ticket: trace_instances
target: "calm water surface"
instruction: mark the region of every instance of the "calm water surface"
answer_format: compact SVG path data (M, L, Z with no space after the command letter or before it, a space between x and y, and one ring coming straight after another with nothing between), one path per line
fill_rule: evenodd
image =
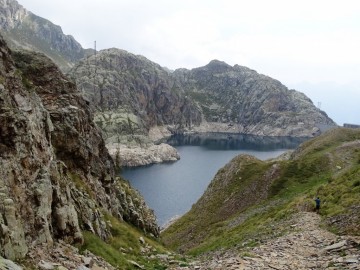
M130 182L133 187L140 191L148 205L154 210L157 217L159 225L162 226L174 216L181 215L188 211L195 202L199 199L218 170L228 163L231 159L240 154L249 154L263 160L277 156L290 149L293 149L306 139L300 138L278 137L263 137L243 135L217 134L204 134L200 135L178 135L169 139L167 142L175 147L178 151L181 157L179 161L171 163L156 164L137 168L125 168L121 175Z

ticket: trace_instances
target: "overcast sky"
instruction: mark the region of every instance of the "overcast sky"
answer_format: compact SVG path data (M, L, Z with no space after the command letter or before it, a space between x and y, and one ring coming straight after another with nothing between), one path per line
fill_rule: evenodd
M93 47L96 39L98 49L117 47L136 54L140 54L161 65L173 69L184 67L188 69L205 65L213 59L222 60L232 65L237 64L248 67L279 80L290 88L295 88L305 93L340 125L345 122L360 123L360 18L360 1L356 0L270 0L110 0L17 0L28 10L61 26L65 34L70 34L86 48Z

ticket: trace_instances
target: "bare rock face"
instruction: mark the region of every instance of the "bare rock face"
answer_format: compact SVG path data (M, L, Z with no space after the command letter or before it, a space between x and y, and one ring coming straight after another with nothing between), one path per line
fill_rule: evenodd
M92 56L79 62L70 72L87 98L94 104L96 113L96 122L104 132L107 144L116 143L122 143L123 136L132 135L140 135L151 136L151 130L158 129L166 129L172 134L184 132L226 132L270 136L312 137L319 134L321 126L337 126L326 114L326 113L315 107L311 100L303 94L294 90L290 90L278 81L264 75L259 74L255 71L238 65L232 66L217 60L211 61L208 65L190 70L180 69L171 72L165 69L141 56L137 56L119 49L109 49L98 52L97 56Z
M254 135L277 136L311 137L320 133L320 125L337 126L323 111L314 106L311 100L303 94L294 90L290 90L278 81L264 75L259 74L255 71L239 65L232 66L217 60L213 60L208 65L190 70L179 69L174 72L175 77L187 95L197 102L202 109L204 120L199 127L194 128L198 131L215 131L222 125L225 132L230 131Z
M60 27L43 18L37 16L26 10L14 0L0 0L0 29L12 48L25 48L43 52L56 62L59 67L73 76L84 95L91 103L95 110L95 122L103 131L107 146L111 149L112 143L124 144L124 136L144 136L150 138L152 129L161 128L167 129L173 134L185 132L226 132L270 136L312 137L321 133L322 127L337 126L324 112L314 106L311 100L301 93L287 88L278 81L245 67L237 65L232 66L217 60L211 61L208 65L190 70L178 69L173 72L139 55L134 55L123 50L113 48L94 53L92 49L84 50L72 36L64 35ZM137 146L146 150L141 139Z
M0 0L0 24L2 29L5 30L9 30L19 26L23 21L26 16L28 16L28 11L25 9L15 1L11 0Z
M11 260L23 258L29 249L39 245L50 246L60 239L68 243L83 242L82 230L89 230L104 239L111 235L103 216L104 211L135 225L144 231L157 236L159 232L154 215L137 192L128 192L131 188L114 174L114 165L103 140L100 131L94 123L88 104L82 97L72 82L68 80L48 58L41 54L31 52L19 51L12 53L5 44L4 40L0 37L0 196L0 255Z
M21 270L24 269L13 262L9 260L3 259L1 256L0 258L0 269L15 270Z
M76 79L79 88L98 110L98 114L103 116L98 118L97 123L108 131L109 125L113 127L113 133L123 134L147 134L150 128L155 126L170 125L176 125L178 129L188 128L201 122L201 115L197 107L186 96L183 90L176 85L170 73L155 63L150 61L144 57L134 55L123 50L113 48L100 51L96 56L92 56L79 62L69 73Z
M129 167L142 166L157 163L167 162L172 161L176 161L180 159L180 156L175 148L165 143L158 144L160 145L151 144L147 147L131 146L120 144L110 144L107 146L111 155L116 159L117 156L119 156L119 161L118 166L124 166Z
M0 0L0 28L9 45L13 48L31 49L32 50L41 52L47 55L64 71L69 69L79 60L84 57L87 52L72 36L64 34L60 26L55 25L51 22L28 11L24 8L15 0Z
M179 159L175 149L169 146L158 146L149 141L149 133L157 127L171 127L173 133L181 132L201 123L201 113L197 105L187 98L183 90L176 85L170 73L155 63L141 56L137 56L115 48L101 51L97 54L82 60L69 72L75 79L79 88L94 107L95 113L95 122L103 131L107 146L114 157L117 152L119 156L120 164L128 166L137 166L164 161L170 161ZM135 140L129 140L130 136ZM172 133L168 131L167 135Z

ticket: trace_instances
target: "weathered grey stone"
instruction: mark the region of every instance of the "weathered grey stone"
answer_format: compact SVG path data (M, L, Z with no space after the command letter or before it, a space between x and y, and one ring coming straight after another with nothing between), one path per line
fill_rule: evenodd
M19 266L10 260L5 259L1 257L0 258L0 269L3 270L22 270L23 268Z
M143 245L147 244L146 243L143 237L140 237L139 240L139 242Z
M76 61L85 56L85 51L77 41L71 36L63 34L61 27L58 26L45 19L39 17L28 11L16 1L10 0L0 0L0 28L8 43L14 48L34 49L34 50L43 52L51 58L64 70L68 70L74 63ZM32 37L36 36L36 41ZM24 28L27 31L24 33Z
M110 153L116 161L116 156L119 155L119 164L117 165L131 167L136 166L140 166L147 165L155 163L159 163L167 161L175 161L181 158L175 148L167 144L162 143L158 145L152 144L142 147L138 146L130 147L126 145L121 145L112 143L107 145Z
M83 257L82 259L84 263L84 264L86 267L90 267L90 268L94 265L94 261L93 258L89 257Z
M136 262L132 260L128 260L129 263L137 268L141 269L145 269L145 267Z
M56 268L56 265L53 263L41 260L38 265L39 268L43 270L52 270Z
M329 246L325 247L324 250L328 251L332 251L331 250L340 248L346 245L346 240L339 242Z
M90 268L89 268L84 265L81 265L77 267L77 270L90 270Z
M12 260L24 258L30 249L50 249L56 241L64 240L68 243L83 243L82 229L90 229L104 240L111 235L102 213L106 212L135 225L146 232L158 236L159 232L154 213L146 205L140 194L132 191L131 187L121 179L116 179L114 164L102 138L101 132L93 122L93 116L88 103L70 80L61 73L57 66L42 54L26 51L11 52L0 36L0 79L2 87L0 94L0 176L0 255ZM80 224L85 227L80 229Z
M345 258L345 259L344 261L348 264L358 264L359 262L359 261L358 257L352 256L354 257L349 257Z
M144 135L156 139L181 132L230 132L274 136L314 136L320 132L319 125L336 125L325 113L321 111L302 93L288 89L278 81L249 69L238 65L232 66L217 60L212 61L206 66L190 70L179 69L171 73L145 58L117 49L110 49L99 52L97 60L93 56L84 61L80 61L71 71L87 97L99 109L96 118L97 124L103 129L108 145L114 143L130 145L137 141L137 145L144 149L144 140L139 138ZM97 81L93 80L95 69L95 60Z

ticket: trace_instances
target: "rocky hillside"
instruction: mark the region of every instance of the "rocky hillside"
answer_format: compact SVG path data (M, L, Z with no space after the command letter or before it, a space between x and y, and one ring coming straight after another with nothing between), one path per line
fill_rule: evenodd
M202 256L195 261L189 262L187 267L182 267L175 265L168 268L172 270L207 269L227 269L231 270L244 269L248 270L269 269L276 269L280 270L291 269L358 269L358 265L360 261L360 252L359 248L360 241L360 237L352 236L339 236L326 230L321 227L321 217L313 212L299 212L284 222L272 225L273 231L278 230L283 231L282 235L262 242L259 246L253 247L246 247L241 251L227 250L217 251L209 255ZM284 227L288 227L287 231L284 233Z
M336 125L323 111L315 107L310 99L298 91L290 90L278 81L264 75L259 74L255 71L239 65L232 66L217 60L213 60L206 66L190 70L178 69L173 74L181 88L185 89L186 94L200 106L206 122L215 123L213 132L219 130L257 135L276 136L313 136L320 133L318 126L323 125Z
M180 69L172 72L145 58L119 49L107 49L96 54L83 49L77 41L71 36L64 35L60 27L26 10L14 0L0 0L0 29L12 48L26 48L45 53L64 70L68 71L73 66L69 73L77 83L86 97L95 108L95 121L103 129L107 147L114 158L118 157L117 165L122 166L143 165L156 162L175 160L179 158L174 148L164 144L159 147L152 143L161 138L180 132L225 132L272 136L312 137L321 133L320 127L336 125L323 111L315 107L305 95L294 90L289 90L278 81L245 67L237 65L231 66L221 61L213 60L206 66L190 70Z
M150 236L158 236L159 232L153 212L146 205L142 197L123 180L115 177L114 164L103 141L100 130L94 123L89 104L68 78L64 76L53 62L42 54L25 51L11 52L1 37L0 40L0 189L0 256L13 260L18 260L33 254L33 259L49 256L45 251L60 243L83 245L91 237L108 241L113 237L114 233L109 220L119 223L130 224ZM39 249L44 251L40 255L32 253Z
M206 66L190 70L179 69L171 73L167 70L141 56L136 56L127 52L116 49L108 49L100 52L97 57L93 56L78 63L71 71L79 86L87 97L103 112L117 112L117 114L103 115L98 122L111 136L121 133L145 133L157 126L164 126L173 132L193 131L202 132L229 132L271 136L314 136L320 133L319 126L324 125L332 126L336 125L325 113L314 106L310 99L300 92L288 89L278 81L249 69L237 65L233 67L225 63L216 60L212 61ZM110 125L106 118L118 124Z
M176 153L168 147L162 152L171 153L163 158L155 157L149 149L156 147L150 141L176 133L191 132L225 132L272 136L312 137L321 133L320 126L332 126L336 125L324 112L315 107L305 95L294 90L289 90L279 82L247 68L236 65L233 67L223 62L213 60L206 66L190 70L182 69L171 72L141 56L137 56L119 49L108 49L80 61L70 72L80 89L95 108L95 121L103 129L107 145L114 157L118 154L121 165L144 165L159 160L176 160ZM134 159L134 155L141 157Z
M285 223L296 213L302 211L313 211L315 205L314 200L318 195L323 203L319 213L322 217L322 225L341 235L350 234L359 236L360 232L360 180L360 130L343 129L339 128L329 131L318 137L304 143L296 150L292 154L288 160L278 160L260 161L253 157L244 155L236 157L232 161L219 171L197 203L193 205L192 209L166 230L162 235L164 242L179 251L195 254L204 254L211 251L228 249L238 251L245 247L253 247L287 232L291 224Z
M92 50L84 50L82 47L72 36L64 34L60 26L55 25L51 22L32 13L24 8L15 0L0 0L0 29L2 34L8 43L12 48L20 48L38 51L44 53L54 61L62 70L66 71L87 54Z
M201 120L201 115L198 109L186 96L182 88L177 87L171 75L165 69L141 56L137 56L120 49L110 49L100 51L99 53L81 61L72 69L70 74L75 78L78 86L97 109L102 112L118 112L119 115L118 120L122 116L124 120L118 123L116 127L110 127L104 122L98 121L105 131L111 128L116 128L122 131L126 134L147 134L151 127L164 125L175 126L179 129L186 128L190 129L194 125L200 124Z
M109 49L101 51L97 54L80 61L70 72L76 81L79 88L95 108L95 122L102 128L109 149L115 157L118 152L121 156L119 165L143 165L165 160L175 160L179 158L175 149L165 144L156 147L148 137L159 138L172 133L190 129L195 125L199 125L201 121L201 113L191 100L187 98L182 89L176 86L171 74L157 64L141 56L137 56L119 49Z

